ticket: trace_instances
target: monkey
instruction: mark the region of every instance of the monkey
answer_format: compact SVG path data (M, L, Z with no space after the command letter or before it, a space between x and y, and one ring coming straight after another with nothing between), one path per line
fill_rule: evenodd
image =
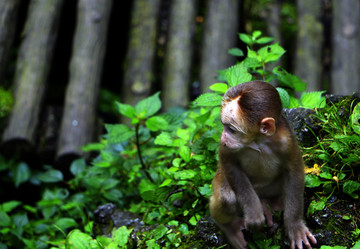
M284 224L285 232L289 239L291 249L303 249L303 244L309 249L313 248L310 243L317 244L315 238L305 224L303 218L304 164L296 139L287 121L282 115L282 106L280 97L275 87L268 83L261 81L251 81L229 88L223 98L221 106L221 120L223 127L220 146L218 167L212 182L213 192L209 202L211 216L223 232L232 246L237 249L247 248L247 242L244 237L242 230L247 229L252 231L261 229L266 222L269 227L273 226L272 211L284 210Z

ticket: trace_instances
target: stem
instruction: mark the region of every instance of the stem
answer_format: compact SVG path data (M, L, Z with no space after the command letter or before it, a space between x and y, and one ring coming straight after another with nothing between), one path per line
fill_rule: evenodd
M143 160L140 147L139 134L139 125L140 127L139 123L137 124L136 125L136 143L138 155L142 168L144 171L146 175L153 184L154 182L154 181L151 176L147 170L147 168Z
M263 72L263 80L265 83L265 63L262 64Z

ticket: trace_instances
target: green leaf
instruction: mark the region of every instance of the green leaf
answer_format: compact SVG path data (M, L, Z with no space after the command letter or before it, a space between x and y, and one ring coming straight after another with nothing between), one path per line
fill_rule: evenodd
M123 247L125 247L129 239L130 235L133 230L133 228L128 229L126 226L121 226L120 228L116 229L115 233L114 240L118 246Z
M247 57L240 63L245 67L251 69L255 69L261 67L261 63L258 59L254 58L251 58Z
M153 238L156 240L158 240L162 238L169 230L169 229L162 224L160 225L158 225L152 232Z
M109 200L112 201L117 201L123 197L123 193L118 189L115 188L108 190L104 193L104 197Z
M292 96L290 96L289 103L289 107L287 108L296 108L300 106L300 103L298 99Z
M346 247L342 246L327 246L323 245L319 248L322 249L346 249Z
M61 182L63 179L63 175L61 171L53 169L51 169L37 176L36 178L41 181L46 183L50 183Z
M136 113L139 118L147 118L153 115L159 111L162 105L161 102L159 95L160 95L160 92L158 92L153 95L149 97L138 102L135 108Z
M275 39L271 37L262 37L256 40L257 45L258 44L265 44L273 41Z
M280 96L281 101L283 109L284 108L289 108L290 102L290 96L286 90L282 88L278 87L276 88Z
M11 224L11 219L4 211L0 211L0 226L7 227L5 226L10 226Z
M128 104L124 104L116 101L115 103L118 111L123 115L130 118L134 118L136 115L136 113L135 108Z
M84 152L97 151L101 150L105 148L105 145L101 143L91 143L87 144L82 147L82 151Z
M182 145L184 146L180 146L179 150L179 154L182 159L186 162L189 162L191 158L191 153L190 148L186 145Z
M162 117L158 116L154 116L150 118L145 122L145 124L149 130L154 131L164 130L168 129L169 125L167 121Z
M200 220L201 216L199 214L195 214L197 215L192 216L189 221L190 224L194 226L196 226L198 220Z
M105 124L105 127L108 133L108 141L110 144L114 144L123 142L128 140L135 135L135 131L132 130L127 126L123 124Z
M301 92L306 90L306 83L304 82L298 77L289 73L284 69L279 66L273 69L273 73L277 78L279 81L279 86L281 87L288 88L292 89L296 91L300 91Z
M221 104L222 98L223 97L215 93L205 93L201 95L194 101L194 105L199 106L209 107L220 106Z
M186 180L193 179L198 174L193 170L189 169L187 170L183 170L176 172L174 176L176 178L174 179L182 180Z
M16 188L17 187L22 183L26 182L30 177L31 173L30 169L26 163L22 162L21 162L14 167L13 172L14 180Z
M232 48L228 50L228 54L235 56L241 57L245 55L244 54L242 50L238 48Z
M349 180L345 182L343 186L343 192L347 194L356 199L360 198L359 197L359 195L353 192L360 190L360 183L353 181Z
M181 158L175 158L172 163L173 166L176 167L180 167L180 164L182 160Z
M179 230L182 234L187 235L190 233L188 226L186 223L181 223L179 229Z
M1 203L0 210L1 210L7 213L11 211L20 205L21 205L21 202L19 201L10 201L6 202L2 204Z
M311 188L317 187L321 185L322 183L322 182L319 178L318 176L314 175L306 175L305 179L305 183L306 187Z
M63 230L65 230L69 228L76 227L78 226L78 223L72 218L68 218L64 217L66 218L61 218L56 221L55 224L56 225Z
M358 103L353 110L353 112L351 116L351 122L352 128L354 132L360 135L360 103Z
M239 36L240 40L244 42L244 43L248 45L252 45L254 43L252 37L249 35L242 33L240 33Z
M179 221L175 220L171 220L173 221L170 221L166 224L170 226L174 226L178 227L179 225Z
M326 101L324 97L322 97L322 94L326 91L317 91L315 92L303 92L302 96L301 97L301 102L303 107L311 109L316 108L321 108L325 107Z
M108 190L116 186L120 181L116 179L110 178L103 184L102 189L103 190Z
M172 179L168 179L170 178L166 179L165 179L161 185L158 187L164 187L170 185L172 183Z
M351 249L359 249L360 247L360 241L359 239Z
M174 140L170 134L171 133L166 132L162 132L161 134L156 137L154 143L157 145L170 146L174 146Z
M228 82L230 87L246 82L251 81L252 77L250 73L248 73L247 68L246 68L241 64L236 64L236 65L231 67L227 69L226 76L226 81Z
M140 183L138 187L139 189L140 194L142 198L143 199L147 201L153 201L157 199L157 195L156 191L157 187L154 184L147 180L143 179Z
M220 94L224 94L228 89L228 88L227 84L223 83L216 83L212 85L209 88L213 91Z
M313 200L310 204L308 208L307 214L310 215L314 214L315 211L320 211L324 209L325 207L325 206L327 199L325 198L320 199L319 201Z
M267 62L277 61L286 51L277 43L275 44L263 47L260 49L259 49L257 53L260 57L262 62L269 63Z
M37 241L36 241L32 239L30 239L22 238L21 240L23 241L27 249L28 248L40 248L37 245ZM1 241L0 244L0 249L7 249L7 247L2 247L1 245ZM41 238L40 239L41 241Z
M209 184L205 184L204 186L200 187L199 188L199 192L204 196L207 198L211 198L210 197L212 194L213 193L212 188Z
M75 176L82 173L83 172L85 172L86 168L86 163L84 158L79 158L81 159L78 159L72 162L71 167L70 165L70 170L73 175Z
M338 141L335 141L331 143L329 147L335 151L341 151L341 149L342 149L346 146L344 145Z
M160 245L157 244L155 239L150 239L146 241L146 244L147 248L155 249L159 249L161 248Z
M190 130L188 129L183 129L179 128L176 132L176 135L183 140L187 142L190 140Z
M322 172L319 176L322 178L326 179L331 180L333 179L333 175L327 172Z
M250 59L256 60L256 62L261 62L261 58L260 57L256 51L252 50L248 47L247 48L247 57Z
M85 233L82 233L80 230L76 229L70 232L68 236L68 249L86 249L91 248L91 244L92 238L91 236Z
M257 38L261 36L262 32L258 30L254 30L256 31L253 31L252 36L253 38Z

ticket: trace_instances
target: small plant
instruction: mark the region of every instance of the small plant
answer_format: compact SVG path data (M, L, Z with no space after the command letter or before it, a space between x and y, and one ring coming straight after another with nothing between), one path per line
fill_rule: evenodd
M318 138L318 144L310 148L304 148L306 156L305 158L309 163L314 162L321 165L317 173L318 174L308 175L306 179L307 187L313 188L322 185L325 193L329 195L336 189L340 190L353 198L358 199L359 197L360 184L358 175L360 162L360 138L359 123L360 103L353 107L352 104L346 105L348 109L342 118L339 114L339 108L344 108L345 99L337 104L332 104L323 109L317 111L317 116L319 123L323 128L324 137Z
M13 98L11 92L11 91L6 90L1 87L0 88L0 118L7 116L10 112L12 108L13 104Z
M325 99L322 95L324 91L305 93L306 84L298 77L289 73L279 65L270 71L267 68L271 63L279 60L286 51L277 43L271 45L267 45L257 50L251 49L256 45L262 45L270 42L274 39L267 37L261 37L261 31L254 31L251 36L246 34L239 34L239 38L248 45L247 52L247 57L242 61L227 69L219 71L219 75L218 79L228 83L216 83L209 88L215 92L202 94L199 98L194 101L195 105L208 107L215 106L219 106L221 102L222 96L228 88L249 81L259 79L268 82L277 83L277 88L284 108L304 107L307 108L320 108L325 106ZM229 49L229 54L237 56L244 56L244 52L237 48ZM300 99L295 98L295 92L302 92Z

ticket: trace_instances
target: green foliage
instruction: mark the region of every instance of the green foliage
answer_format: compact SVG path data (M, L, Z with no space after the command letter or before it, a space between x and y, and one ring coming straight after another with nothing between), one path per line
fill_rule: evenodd
M317 110L317 116L319 124L322 128L322 136L318 138L318 144L312 147L307 148L303 148L306 155L305 160L308 165L315 163L322 166L316 175L306 175L306 186L309 188L317 188L321 187L322 195L331 196L335 191L342 192L355 199L359 198L360 189L359 176L360 154L360 138L357 132L359 123L358 117L360 108L360 104L354 105L352 101L345 98L335 104L331 104L322 109ZM325 206L328 197L320 197L320 201L315 199L310 205L307 214L311 214L318 210L322 210Z
M10 112L12 108L13 104L13 98L11 92L11 91L3 89L4 88L0 87L0 118L7 116Z
M270 37L260 37L262 34L262 32L257 30L253 32L252 35L245 34L243 33L239 34L239 36L240 40L246 44L251 47L252 46L256 44L265 44L273 41L274 39Z
M304 93L300 99L294 98L294 91L304 91L305 82L277 67L271 72L266 71L268 63L278 60L285 51L277 44L271 45L255 50L255 46L270 42L271 38L261 37L261 32L256 31L250 36L241 35L240 39L249 45L247 58L230 68L220 72L220 77L228 83L216 83L209 88L214 92L201 95L194 103L199 108L187 110L174 109L160 115L161 104L159 92L141 101L135 107L116 101L114 110L131 120L131 125L119 124L105 124L106 133L98 143L93 143L84 147L84 151L95 151L99 154L89 165L82 159L74 161L70 168L73 178L65 181L61 172L49 166L44 166L42 170L33 169L23 162L7 161L0 156L1 181L10 182L17 189L29 186L38 186L41 190L41 198L30 204L14 200L0 203L0 231L2 238L0 248L107 248L177 248L183 246L185 237L190 236L200 218L208 215L208 200L212 193L211 181L216 169L218 148L222 127L220 120L220 107L222 96L229 87L260 77L280 82L278 90L284 106L309 106L313 108L325 105L320 93ZM358 117L353 113L351 125L344 128L338 124L330 129L333 134L340 126L344 132L327 141L331 150L317 149L312 160L322 160L330 165L317 176L306 177L308 187L315 188L321 186L330 193L336 188L340 188L351 197L358 198L358 182L350 165L356 161L341 154L341 166L330 167L334 152L358 155L356 151L349 151L358 147ZM129 240L136 231L131 228L121 227L113 230L111 238L93 235L93 212L98 206L112 201L117 207L142 215L146 225L157 225L155 229L135 234L137 241ZM249 244L249 248L280 248L277 244L281 239L277 235L273 238L266 238L260 233L255 233L252 240ZM308 214L321 210L327 198L321 197L310 205ZM235 49L228 52L242 57L242 51ZM339 180L334 186L334 176ZM322 120L329 124L331 120Z
M241 62L227 69L219 71L219 75L218 79L228 83L216 83L209 88L215 93L206 93L199 96L193 103L197 106L209 107L220 106L222 97L228 88L246 82L253 80L260 79L267 82L277 82L277 88L284 108L293 108L298 107L311 108L321 108L325 106L325 98L321 95L325 92L305 92L306 84L298 77L289 73L279 65L270 71L266 68L273 62L277 61L283 56L286 51L277 43L270 45L263 45L274 40L268 37L261 37L261 31L254 31L251 35L243 34L239 34L240 40L247 44L247 57ZM239 48L229 49L229 54L241 57L245 55ZM295 91L303 93L299 99L295 98ZM252 48L259 45L263 46L256 50Z
M321 249L345 249L348 247L340 246L324 246L324 245L319 248ZM360 247L360 241L357 241L354 245L354 246L349 249L359 249Z
M139 102L135 107L117 102L116 107L118 113L130 118L132 125L116 124L104 125L107 132L99 143L95 143L85 146L86 151L98 151L99 155L93 160L92 165L87 165L83 159L75 160L69 168L74 177L63 185L58 183L65 181L61 172L47 165L42 171L32 170L27 164L2 161L0 169L11 173L11 179L15 187L21 188L24 183L43 186L41 199L31 206L15 201L3 203L0 213L0 229L8 245L20 248L25 246L29 248L46 248L50 245L54 248L126 248L134 246L127 243L132 230L124 227L114 230L111 239L99 236L94 239L91 235L92 227L92 213L98 205L113 201L118 207L143 215L145 224L160 224L156 229L138 235L140 239L134 247L160 248L159 239L170 249L182 245L181 236L189 234L200 218L208 214L208 200L212 193L210 184L216 168L216 159L221 129L219 118L220 108L205 108L186 111L176 109L164 114L157 114L161 108L159 92Z
M253 241L249 241L248 247L251 249L280 249L280 246L278 245L273 245L274 243L273 239L268 239L261 233L258 232L254 234Z

